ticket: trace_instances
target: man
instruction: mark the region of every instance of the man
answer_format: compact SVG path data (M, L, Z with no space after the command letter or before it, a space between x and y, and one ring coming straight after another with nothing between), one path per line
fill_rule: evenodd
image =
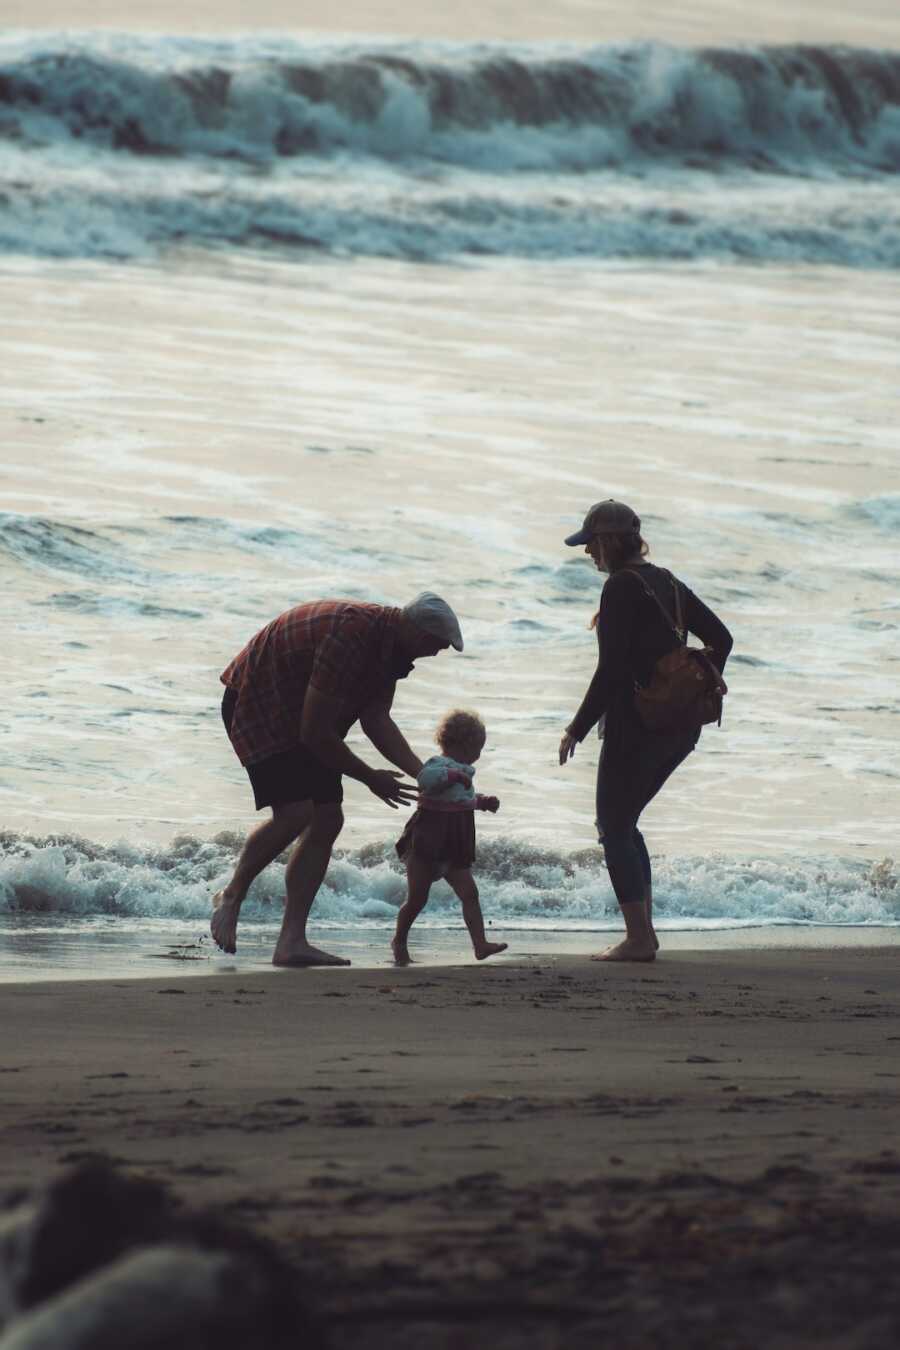
M254 878L296 839L285 873L286 907L272 963L282 966L346 965L350 962L311 946L306 937L307 919L343 824L341 775L355 778L393 809L416 799L416 785L402 781L403 773L414 779L422 766L390 715L397 680L408 676L416 658L433 656L451 646L462 652L463 640L455 613L439 596L425 591L402 609L343 600L316 601L289 609L257 633L224 671L223 719L234 749L252 782L257 810L270 806L273 816L248 835L230 883L213 897L212 936L221 950L235 952L239 909ZM356 720L374 747L400 771L372 768L348 749L344 739Z

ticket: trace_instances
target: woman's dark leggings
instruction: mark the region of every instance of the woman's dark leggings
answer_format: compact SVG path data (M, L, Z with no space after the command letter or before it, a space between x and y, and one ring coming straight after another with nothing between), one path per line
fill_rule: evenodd
M638 820L645 807L695 746L696 738L661 736L646 733L629 748L629 753L614 760L603 752L598 768L596 800L596 823L611 883L619 905L645 901L652 884L651 864L644 839L638 827Z

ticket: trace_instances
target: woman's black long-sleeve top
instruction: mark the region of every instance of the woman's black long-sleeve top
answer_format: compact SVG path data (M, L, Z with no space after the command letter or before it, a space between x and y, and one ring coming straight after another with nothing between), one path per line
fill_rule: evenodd
M567 731L578 741L582 741L603 715L607 713L607 737L610 731L609 718L620 712L625 716L631 707L635 684L647 684L657 659L679 645L672 628L676 617L672 575L648 562L614 572L605 583L601 597L597 626L600 655L598 665L581 705ZM711 657L721 673L733 644L729 631L714 613L680 580L683 621L687 629L711 649ZM672 625L668 624L655 601L646 594L642 581L652 589L672 618ZM631 569L641 572L638 578Z

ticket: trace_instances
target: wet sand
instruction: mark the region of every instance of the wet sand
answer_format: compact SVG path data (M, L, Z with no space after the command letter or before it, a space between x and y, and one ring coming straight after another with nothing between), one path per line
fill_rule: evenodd
M900 1197L900 1154L896 1151L900 1067L896 952L871 950L673 952L651 967L602 967L571 956L484 966L236 974L187 979L171 968L148 980L49 983L0 987L0 1013L9 1035L0 1062L3 1095L0 1187L38 1186L85 1156L101 1154L133 1173L164 1179L190 1204L218 1206L275 1239L310 1282L315 1303L333 1320L336 1347L595 1346L610 1336L619 1346L886 1346L900 1330L900 1249L895 1218Z

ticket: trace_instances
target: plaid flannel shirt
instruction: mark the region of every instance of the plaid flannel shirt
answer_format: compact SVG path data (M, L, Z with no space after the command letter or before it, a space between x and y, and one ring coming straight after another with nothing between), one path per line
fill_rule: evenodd
M256 633L219 677L238 697L229 736L241 764L248 766L299 745L302 708L308 686L343 702L344 712L339 729L344 736L368 704L384 700L390 704L396 678L407 674L412 665L395 646L401 610L353 601L327 600L299 605L282 614Z

